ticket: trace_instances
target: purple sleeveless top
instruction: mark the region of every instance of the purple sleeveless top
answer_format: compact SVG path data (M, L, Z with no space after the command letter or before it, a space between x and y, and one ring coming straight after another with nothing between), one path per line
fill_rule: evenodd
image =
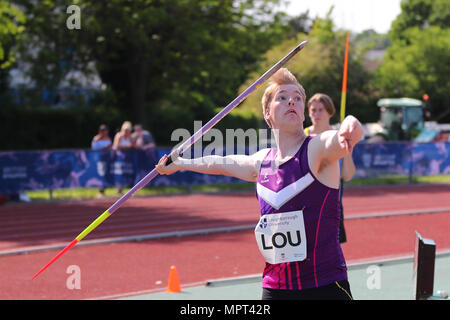
M271 166L276 156L276 149L270 149L261 166L257 184L257 196L262 215L287 212L303 209L303 215L305 227L307 246L307 254L306 259L302 261L273 264L266 263L263 275L263 288L297 290L312 288L347 279L347 268L339 240L340 207L339 200L339 189L327 187L316 179L309 168L307 154L309 141L313 138L308 136L294 157L279 166L278 170L274 170ZM272 191L263 192L265 188Z

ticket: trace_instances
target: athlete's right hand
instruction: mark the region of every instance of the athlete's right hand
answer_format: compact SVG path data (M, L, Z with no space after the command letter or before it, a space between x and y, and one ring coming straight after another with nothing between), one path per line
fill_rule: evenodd
M168 156L165 154L159 161L157 165L155 166L158 173L162 175L169 175L175 172L180 170L179 166L174 162L177 162L178 159L171 163L170 165L166 166L166 164L168 160Z

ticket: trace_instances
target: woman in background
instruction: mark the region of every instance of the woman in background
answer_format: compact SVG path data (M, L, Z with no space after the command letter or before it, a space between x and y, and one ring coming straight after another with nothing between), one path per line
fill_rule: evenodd
M114 140L113 149L117 150L118 149L130 149L135 148L135 143L133 138L132 137L132 125L130 121L125 121L122 125L121 130L115 135Z
M109 132L108 128L105 124L101 124L98 130L98 134L93 137L91 144L92 149L95 150L102 150L111 148L112 144L112 140L109 136Z
M109 132L108 128L105 124L101 124L98 130L98 134L92 139L91 146L93 150L98 150L96 151L110 149L112 146L112 141L110 137L109 136ZM101 198L105 196L105 185L102 185L99 189L99 193L96 198ZM100 160L98 164L98 166L102 166L102 161ZM103 171L100 175L104 174L104 172ZM101 159L102 155L100 155Z

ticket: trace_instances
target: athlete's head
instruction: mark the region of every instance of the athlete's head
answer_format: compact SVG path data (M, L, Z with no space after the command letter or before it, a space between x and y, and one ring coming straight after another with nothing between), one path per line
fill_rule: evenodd
M280 106L281 108L280 112L284 115L291 109L301 118L303 123L304 117L304 106L306 98L305 90L292 73L287 68L280 68L270 79L269 84L264 93L262 99L262 107L264 118L269 127L273 128L273 121L280 120L286 120L279 117L281 114L276 113L273 107Z

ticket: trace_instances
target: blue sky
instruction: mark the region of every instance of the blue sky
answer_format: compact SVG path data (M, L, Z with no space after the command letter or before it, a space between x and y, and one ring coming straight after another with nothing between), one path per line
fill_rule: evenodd
M356 32L360 32L370 28L380 33L386 33L390 28L391 23L401 11L400 4L402 0L291 0L287 7L283 7L287 13L292 16L298 15L309 9L311 17L319 16L324 17L332 5L334 5L334 9L332 14L332 18L335 24L339 28L348 29Z

